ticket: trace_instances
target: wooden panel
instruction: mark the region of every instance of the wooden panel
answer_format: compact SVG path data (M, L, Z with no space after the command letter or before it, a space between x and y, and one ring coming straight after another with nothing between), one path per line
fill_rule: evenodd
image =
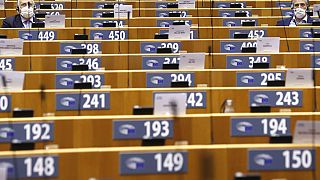
M109 12L110 10L106 9L102 9L98 10L94 9L79 9L81 8L75 9L68 9L64 8L66 9L61 10L61 14L65 14L67 18L68 17L71 17L71 11L72 13L72 17L93 17L93 13L96 11L102 12L101 11ZM271 8L243 8L240 10L248 11L248 10L252 12L252 15L265 16L281 16L280 10L272 12ZM141 8L139 13L139 8L133 6L133 17L156 17L156 10L158 9L152 8ZM206 17L210 16L210 8L201 8L197 9L184 9L189 12L187 14L196 17ZM6 12L2 11L1 10L0 15L1 17L10 16L16 15L16 10L14 9L7 9ZM212 16L214 17L218 17L219 15L219 10L221 10L221 8L212 8ZM57 10L43 10L39 9L38 12L44 12L42 13L55 11ZM235 9L229 8L225 8L222 10L233 10ZM288 10L290 8L281 8L284 10Z
M211 24L214 26L221 26L223 25L223 18L219 17L188 17L186 18L178 18L181 20L192 20L192 24L200 24L200 26L211 26ZM129 20L129 23L126 24L130 27L152 27L156 26L156 21L159 17L137 17ZM111 20L115 18L66 18L66 27L90 27L90 20L96 19L103 20ZM279 19L281 19L281 16L272 16L272 17L265 16L263 17L250 17L250 19L258 19L258 25L264 24L268 24L270 26L274 26ZM163 18L165 19L169 19L174 20L177 18ZM228 19L229 18L224 18L224 19ZM246 18L242 18L240 19L244 19ZM122 19L125 20L127 19Z
M250 144L245 144L243 145L231 145L227 146L223 145L180 146L156 147L142 147L120 148L103 148L71 149L66 149L43 151L39 150L33 151L27 151L15 152L15 157L23 156L51 154L59 155L59 177L55 178L60 180L75 179L88 179L92 177L99 179L105 178L130 180L133 179L152 179L159 180L164 178L173 179L186 179L190 180L199 178L204 179L224 180L231 179L236 172L247 172L247 152L249 148L262 149L272 148L272 149L295 148L311 148L314 146L302 145L288 145ZM176 151L178 150L184 150L188 151L188 172L184 174L141 175L119 176L119 152L139 152L162 151ZM300 180L304 178L312 180L313 172L309 170L298 171L267 171L260 173L262 177L262 180L267 180L277 178L283 178L293 180ZM0 156L5 157L14 155L12 152L2 152ZM314 171L317 179L320 175L318 165ZM315 146L318 155L319 146ZM316 156L316 162L318 162L320 156Z
M163 74L167 73L169 74L173 73L177 74L182 73L194 73L194 87L201 86L205 85L209 87L237 87L236 78L236 72L282 72L286 73L286 69L281 70L279 69L267 69L263 70L259 69L245 70L227 70L215 69L213 70L182 70L133 70L127 71L123 70L113 71L86 71L82 72L72 71L27 71L25 76L24 87L25 90L30 90L34 89L37 90L42 88L47 89L56 89L56 75L66 74L69 75L76 74L81 75L100 74L104 76L105 82L102 86L104 85L111 86L111 88L147 88L147 82L146 77L148 73L159 73ZM316 77L316 85L320 85L320 79ZM316 76L320 73L319 70L315 70ZM309 69L310 71L313 69Z
M309 27L299 26L301 27L286 27L286 35L283 27L271 26L242 27L224 27L220 26L216 27L196 27L192 26L190 30L198 30L198 39L212 39L212 37L215 39L231 38L228 31L235 30L248 30L263 29L267 31L267 35L271 37L275 36L285 38L285 37L292 38L300 38L300 29L309 29ZM115 28L101 28L87 27L83 28L67 28L63 29L55 28L57 29L46 28L42 30L53 30L57 31L57 40L74 40L74 34L81 34L85 33L89 34L91 30L128 30L129 39L154 39L154 34L160 32L160 30L165 30L168 28L158 27L134 27L126 28L128 27L119 28L113 29ZM17 38L19 30L26 30L22 28L2 28L0 31L1 34L6 34L8 38Z
M106 70L128 70L128 64L129 62L129 70L137 70L142 69L142 57L145 56L157 57L158 56L169 56L172 54L153 54L149 55L131 54L130 55L126 54L112 55L114 54L104 54L102 55L88 55L84 56L74 55L43 55L21 56L12 57L13 58L16 58L16 70L21 71L30 71L30 63L31 61L32 71L55 71L57 65L56 58L66 58L71 57L75 58L90 57L101 57L102 62L100 66ZM311 59L312 53L293 53L289 53L271 54L270 68L275 68L278 66L283 65L289 68L307 68L311 67ZM237 56L235 57L244 56L265 56L260 54L244 54L238 55L220 54L218 53L211 56L206 52L205 61L205 69L225 69L226 67L226 60L228 56ZM211 66L211 61L213 61L213 68ZM318 55L320 53L314 53ZM178 56L180 54L175 54ZM11 57L7 56L9 59Z
M55 93L77 93L77 90L45 90L41 100L41 91L28 91L12 93L12 107L29 108L34 109L35 113L35 116L39 116L45 113L54 113L58 116L93 115L127 115L132 114L132 109L134 105L145 106L153 106L153 92L174 92L207 91L207 108L203 109L188 109L187 114L215 113L219 113L223 104L226 99L232 99L233 101L235 112L250 112L248 92L251 90L303 90L303 107L285 108L285 110L291 109L292 112L312 112L314 109L314 96L312 88L281 88L276 88L182 88L142 89L113 89L91 90L82 90L81 93L92 92L110 92L110 110L98 110L66 111L56 111L55 100ZM270 109L273 112L278 112L284 108L275 107ZM0 113L0 117L10 117L10 113ZM317 95L317 102L320 102Z
M277 1L255 0L247 0L246 2L247 4L247 8L248 6L255 7L275 7ZM140 2L135 0L125 0L126 4L130 4L137 8L140 6L142 8L155 8L155 3L156 1L141 0ZM95 3L93 3L98 1L96 1L80 0L76 2L72 2L74 8L78 7L79 8L95 8ZM214 1L206 0L197 1L198 7L210 7L210 3ZM6 7L9 8L15 8L16 6L16 1L6 1ZM311 5L319 3L319 1L317 0L310 0L309 4ZM65 2L65 8L69 8L71 7L71 3L69 2ZM114 1L103 1L106 3L114 3ZM235 2L232 0L228 0L225 2ZM281 2L290 2L290 0L285 0Z
M48 145L57 144L61 148L70 148L93 147L110 147L133 146L141 146L142 140L113 140L113 133L112 120L147 120L168 119L172 119L167 117L157 118L153 116L130 116L124 117L119 116L91 117L78 117L74 116L66 118L62 117L59 120L59 117L25 118L23 120L17 119L11 119L15 122L43 122L52 121L54 124L54 141L52 142L36 143L38 148L43 148ZM191 116L181 117L173 119L174 125L174 138L166 140L166 145L174 145L175 142L180 141L186 141L190 144L211 144L211 121L209 115L205 116ZM9 145L6 143L0 145L0 151L9 150ZM1 120L0 123L7 123L7 120Z
M42 41L26 41L24 45L24 54L34 54L32 55L41 54L60 54L60 42L75 42L92 43L97 42L95 43L101 42L102 50L103 55L104 54L131 53L140 53L140 46L141 42L182 42L182 47L179 51L196 52L208 52L208 48L213 47L213 53L220 53L220 42L223 41L237 42L237 41L241 42L254 41L252 40L242 40L236 39L232 40L224 39L214 39L210 40L206 39L188 40L145 40L139 39L141 40L126 40L120 41L104 40L74 41L68 40L70 41L66 41L57 40L44 42ZM280 52L287 52L288 48L286 42L288 42L290 49L290 51L299 52L300 45L300 39L296 38L292 38L288 39L281 39L280 46Z

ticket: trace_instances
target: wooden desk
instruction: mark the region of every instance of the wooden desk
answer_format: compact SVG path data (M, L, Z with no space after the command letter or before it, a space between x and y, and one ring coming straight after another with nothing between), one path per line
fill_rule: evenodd
M17 56L1 56L8 58L16 58L15 69L19 71L30 71L30 61L31 63L31 71L55 71L57 68L57 62L56 58L81 58L85 57L92 58L101 57L101 67L105 68L105 70L125 70L129 67L130 70L138 70L142 69L143 64L142 57L147 56L151 57L166 56L173 56L170 54L154 54L150 55L142 54L104 54L100 55L86 55L82 56L76 55L35 55L27 56L29 55ZM270 68L275 68L280 65L284 65L288 68L309 68L312 66L311 62L311 58L314 53L296 52L284 52L282 53L274 54L270 54L271 58ZM266 56L263 54L252 54L248 53L244 54L230 55L223 53L213 53L211 57L207 52L205 58L205 69L225 69L227 62L226 60L228 56L234 56L238 57L245 56ZM315 55L320 55L320 53L316 51ZM213 58L213 68L211 63L210 63ZM180 54L176 54L177 58Z
M238 10L247 11L251 11L252 15L255 16L281 16L281 12L279 8L278 9L264 8L243 8L239 9L229 8L213 8L205 7L207 8L191 9L180 9L180 11L188 11L188 15L190 16L197 17L206 17L210 16L210 9L212 12L212 16L215 17L219 17L219 12L220 10L233 11ZM55 12L59 11L61 15L62 14L66 15L66 17L71 17L71 13L72 13L72 17L101 17L101 15L99 16L93 16L93 13L98 12L108 12L112 11L113 13L113 9L96 9L92 8L84 9L86 8L80 9L81 8L75 9L65 9L67 8L59 10L51 9L46 10L44 9L38 9L37 12L44 12L42 13L51 12ZM142 8L140 9L136 7L133 7L133 17L156 17L156 10L160 11L161 9L152 8ZM16 15L16 9L5 9L6 12L2 11L0 13L0 17L11 16ZM282 8L282 10L290 10L290 8ZM179 9L174 10L179 12ZM168 10L166 9L162 9L163 10Z
M88 71L84 73L79 71L71 71L67 72L59 71L54 71L48 72L42 71L36 72L38 71L31 71L26 73L24 86L26 90L35 89L41 89L39 88L43 87L46 89L55 89L56 87L56 75L59 74L61 75L66 74L76 74L80 75L89 74L102 74L105 80L105 85L111 85L111 87L116 88L123 88L128 87L128 73L122 72L124 73L114 72L108 72L100 71L92 72Z
M106 147L139 146L141 145L142 140L117 140L113 139L113 128L112 121L115 120L119 121L124 120L150 120L173 119L174 123L174 139L166 139L166 145L172 145L179 141L187 141L189 145L202 144L244 144L269 143L269 136L257 136L237 137L231 135L231 118L260 118L285 117L290 118L290 126L287 131L294 135L297 120L320 121L320 112L289 112L285 113L277 112L271 113L225 113L203 114L189 114L173 118L170 116L155 116L151 115L141 116L134 115L98 116L68 116L46 117L20 118L10 118L11 123L34 122L32 123L42 122L54 122L54 142L46 142L36 143L36 148L40 149L47 145L57 144L61 148L73 148L96 147ZM1 151L9 150L9 143L2 143L0 146ZM8 123L8 119L5 118L0 119L0 123Z
M314 109L314 92L312 88L286 88L282 87L250 88L221 87L221 88L214 87L212 88L161 88L117 89L86 90L82 90L81 94L92 92L110 92L110 109L108 110L103 109L99 110L81 110L80 112L77 110L56 110L56 94L80 93L80 90L45 90L41 98L41 91L37 90L9 93L12 94L12 109L16 107L33 109L35 112L35 116L41 116L45 113L53 113L57 116L97 115L130 115L134 106L137 105L144 107L153 107L153 92L206 92L206 107L198 108L194 108L187 109L187 114L217 113L221 112L222 105L226 99L232 99L235 112L243 113L250 112L249 93L250 90L303 90L303 102L302 107L285 108L285 109L291 109L292 112L312 112ZM272 107L271 112L278 112L284 108L278 107ZM11 117L11 112L7 113L0 113L0 117ZM320 102L320 99L317 95L317 102ZM320 93L317 87L317 94ZM9 94L7 93L0 93L3 94Z
M32 55L55 54L60 54L60 43L73 43L75 42L83 44L87 43L92 44L101 42L102 52L104 54L134 53L141 53L140 47L142 42L170 42L174 43L177 42L181 42L182 47L181 47L180 51L195 52L208 52L208 48L213 47L213 53L220 53L220 42L247 42L254 43L254 40L232 39L208 39L186 40L162 40L158 39L154 40L141 39L137 40L125 40L121 41L103 40L72 40L56 40L44 42L42 41L25 41L24 46L24 54L27 55L32 54ZM300 52L300 45L299 47L301 41L312 41L312 39L296 38L281 38L280 45L280 52L288 52L288 46L291 53L292 52ZM313 41L316 43L318 40Z
M315 113L309 112L306 113L302 112L275 112L271 113L242 113L220 114L212 114L212 122L211 126L212 132L212 140L214 144L232 144L255 143L269 143L269 136L246 136L248 137L231 136L231 118L268 118L277 117L275 118L284 117L290 118L290 127L286 130L290 131L292 136L294 136L296 126L296 122L299 120L315 121L319 121L320 119L319 113Z
M286 70L276 69L251 69L245 70L237 69L239 70L229 69L228 70L222 69L215 69L213 70L134 70L126 71L128 70L106 71L39 71L27 71L26 73L24 87L25 90L39 89L42 87L46 89L59 89L55 86L58 79L55 77L58 75L90 75L94 74L101 75L104 79L104 83L100 79L101 88L104 84L110 86L113 88L143 88L150 87L148 84L150 80L147 79L148 74L152 74L149 76L160 76L165 79L164 74L168 74L172 77L167 81L177 81L169 74L190 74L190 80L187 81L194 85L195 88L199 85L205 84L209 87L237 87L237 77L236 73L239 72L282 72L286 73ZM320 85L320 80L316 78L316 85ZM320 73L319 70L315 70L317 76ZM194 76L194 79L191 79L191 76ZM155 87L161 87L160 85ZM268 79L265 79L266 82ZM273 79L269 79L271 81Z
M54 142L38 142L36 148L41 150L45 146L55 144L59 145L59 148L70 148L93 147L110 147L133 146L141 146L142 140L137 139L129 140L113 140L113 129L112 120L154 120L173 119L172 117L164 116L131 116L86 116L50 117L28 118L10 118L10 121L15 122L46 122L50 121L54 123ZM174 119L174 139L166 139L166 145L174 145L175 142L183 140L188 142L190 144L211 144L211 131L210 114L201 114L199 115L189 115L177 118ZM2 143L0 146L1 151L9 150L9 143ZM8 119L0 119L0 123L8 123Z
M201 26L223 26L223 19L233 19L235 18L208 17L188 17L186 18L178 18L178 20L192 20L192 24L196 25L197 24ZM130 27L147 27L151 26L156 27L156 23L159 18L155 17L137 17L132 19L131 20L130 18L129 23L125 23ZM262 17L255 17L247 18L243 17L237 18L235 19L258 19L258 25L265 24L272 25L276 25L276 22L281 19L281 16L266 16ZM72 18L72 27L90 27L90 20L94 20L94 19L103 21L104 19L105 18ZM71 25L71 20L70 18L66 18L66 27L70 27ZM177 18L163 18L164 21L166 19L177 20ZM107 18L109 19L105 19L105 20L110 20L113 18ZM123 19L121 20L125 20L127 19Z
M227 180L232 179L235 173L240 171L241 172L247 173L248 155L248 149L281 149L285 148L292 149L306 148L311 149L313 145L306 145L280 144L276 145L262 144L245 144L241 145L208 145L153 147L107 148L86 148L70 149L44 150L24 151L12 153L7 151L1 152L1 157L6 157L15 155L16 157L42 155L59 155L59 180L80 179L87 179L91 177L100 178L123 179L127 180L136 179L152 179L159 180L165 178L178 180L182 178L189 180L208 177L215 180ZM119 176L119 166L120 168L119 155L120 152L153 152L155 151L170 151L188 151L188 173L182 174L143 175ZM311 179L313 174L311 170L297 171L290 170L288 171L267 171L261 172L262 180L267 180L277 178L286 178L292 180ZM319 146L315 146L317 155L314 161L319 162ZM315 173L316 177L320 177L319 170L319 166L316 166ZM209 175L205 176L205 173L209 173Z
M228 17L224 18L218 17L198 17L176 18L163 18L163 20L192 20L192 24L195 25L197 24L201 26L223 26L223 19L258 19L258 25L264 24L268 24L270 26L276 25L276 22L281 19L281 16L266 16L262 17L249 17L251 18L242 17L232 18ZM157 23L158 17L136 17L129 20L129 24L127 21L126 24L130 27L156 27ZM109 20L117 20L117 18L66 18L66 27L90 27L90 20L102 20L100 21ZM119 20L124 20L126 21L128 19L121 19Z
M246 2L247 6L258 7L264 8L265 7L276 7L276 2L278 1L258 0L247 0ZM141 0L140 2L135 0L128 0L124 1L121 1L126 3L127 4L133 5L133 7L138 8L139 6L142 8L155 8L155 1ZM95 8L95 2L100 2L95 0L91 1L85 0L80 0L82 1L72 2L74 8L78 7L79 8ZM210 7L210 2L213 2L208 0L204 0L202 1L196 1L198 7ZM9 8L15 8L16 6L16 1L6 1L6 7ZM64 9L65 8L69 8L71 7L71 3L67 1L61 1L65 3ZM320 2L316 0L310 0L310 5L316 4ZM114 1L103 1L107 4L110 3L114 3ZM285 1L280 1L283 2L292 2L289 0L283 0ZM234 2L233 0L229 0L226 2ZM56 2L54 1L48 1L51 2Z
M280 37L285 38L286 36L289 38L300 38L300 30L306 29L310 29L310 26L290 27L286 27L286 35L283 27L273 26L268 26L262 27L258 26L254 27L221 27L223 26L215 27L196 27L194 26L190 29L197 31L198 39L224 39L233 38L231 31L249 30L253 30L253 35L255 30L265 30L266 36L273 37ZM89 27L83 28L70 27L62 29L59 28L55 29L50 28L40 29L43 31L56 31L56 40L73 40L75 34L82 34L87 33L89 39L94 39L89 32L97 30L111 30L118 31L127 30L128 37L125 38L132 40L135 39L148 39L153 40L155 34L160 32L162 30L168 30L167 28L161 27L140 27L108 28L99 28ZM27 30L23 28L1 28L0 33L7 35L8 38L15 38L19 37L19 30ZM32 31L37 31L39 30L33 27Z

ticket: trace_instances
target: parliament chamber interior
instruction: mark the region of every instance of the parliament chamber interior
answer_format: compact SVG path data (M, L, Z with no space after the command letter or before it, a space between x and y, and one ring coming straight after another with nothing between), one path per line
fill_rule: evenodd
M14 179L91 180L158 180L162 179L187 180L320 180L320 115L319 111L320 71L320 0L312 0L162 0L55 0L0 0L0 116L0 180Z

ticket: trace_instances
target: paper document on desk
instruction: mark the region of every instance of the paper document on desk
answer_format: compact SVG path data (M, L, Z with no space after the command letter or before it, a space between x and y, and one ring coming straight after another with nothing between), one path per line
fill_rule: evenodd
M0 0L0 10L4 10L5 8L4 2L5 4L4 0Z
M45 28L65 28L65 15L46 15L45 18Z
M288 87L312 87L314 86L313 73L312 69L302 68L291 68L287 70L286 77L286 82L285 86Z
M0 90L5 89L7 90L5 91L21 91L23 90L25 74L24 72L8 71L0 71Z
M187 97L187 93L156 93L154 99L154 115L182 115L186 114L186 107Z
M305 120L298 120L296 123L294 135L293 139L293 143L296 144L309 144L316 143L316 144L320 143L320 121L319 123L316 119L314 122L310 120L309 121Z
M190 39L190 26L188 25L170 25L169 28L169 34L168 38L171 39Z
M262 38L257 38L257 53L279 53L280 43L280 37L260 37Z
M320 9L320 4L313 4L313 16L319 17L320 13L319 15L320 11L319 13Z
M205 53L182 53L180 54L179 69L187 70L192 69L204 69L205 55Z
M115 4L114 7L114 18L128 18L128 14L129 14L129 18L132 18L132 5L131 5Z
M15 39L0 39L0 55L22 55L23 53L23 39L17 38L13 38Z
M178 3L178 8L181 9L182 8L186 8L190 9L191 8L195 8L195 0L179 0Z

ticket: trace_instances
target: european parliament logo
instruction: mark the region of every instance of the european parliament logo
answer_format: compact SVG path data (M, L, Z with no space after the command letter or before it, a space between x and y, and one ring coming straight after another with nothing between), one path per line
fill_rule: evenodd
M64 68L71 68L73 63L71 61L65 60L66 61L61 61L60 66Z
M303 48L308 51L313 51L314 49L314 45L312 44L307 44L303 45Z
M93 39L94 37L94 40L102 40L103 38L103 33L94 33L93 37L94 35Z
M4 127L0 129L0 138L12 138L14 135L14 130L12 128L8 127Z
M232 44L226 44L225 43L224 48L226 51L231 51L235 50L236 46Z
M228 21L227 23L226 21L226 25L230 27L231 26L236 26L236 23L232 21Z
M231 14L227 12L223 13L222 12L222 17L231 17Z
M103 23L101 22L97 22L92 25L95 27L102 27L103 25Z
M150 81L151 81L152 84L159 85L164 83L164 78L160 76L153 76Z
M251 123L243 121L244 122L241 122L237 123L236 127L238 131L242 132L246 132L254 130L253 129L253 125Z
M153 45L145 45L144 48L144 50L148 52L152 52L156 50L156 47Z
M315 64L319 66L320 66L320 58L316 58L318 59L315 59Z
M269 101L269 97L267 95L263 94L258 94L254 96L254 102L258 103L259 104L268 103Z
M285 11L285 16L293 16L295 14L291 11L287 11L286 13Z
M97 18L101 18L102 17L102 13L96 13L95 16Z
M262 166L266 166L270 164L272 164L273 160L272 156L271 156L268 154L259 154L254 157L254 161L257 165Z
M71 97L65 97L61 99L60 102L61 105L68 107L76 105L76 101L75 98Z
M159 65L160 65L158 61L153 59L148 60L146 61L146 65L149 67L159 67Z
M240 59L232 59L231 61L231 65L237 67L243 65L243 61Z
M286 6L288 5L284 3L280 3L279 6L279 7L284 8L285 8L290 6Z
M160 13L159 12L159 17L168 17L168 14L164 12Z
M71 53L72 48L73 49L76 49L76 47L72 46L65 46L64 49L65 52L70 53Z
M305 31L307 32L303 32L302 36L306 38L312 37L312 35L310 31Z
M8 174L9 173L13 173L14 171L14 165L12 163L6 162L0 162L0 168L7 169Z
M34 37L33 36L32 34L27 32L28 33L23 33L21 37L22 39L26 40L30 40Z
M103 9L104 8L104 4L101 4L96 7L99 9Z
M59 80L60 85L65 86L69 86L73 85L73 80L70 78L63 78Z
M241 82L246 84L250 84L254 83L254 77L246 75L247 76L242 76L241 78Z
M160 25L160 27L169 27L170 23L168 22L161 22Z
M142 169L145 167L145 163L144 159L143 159L139 157L131 157L133 158L128 158L130 159L126 160L126 167L133 170Z
M218 8L227 8L227 5L225 4L220 4L219 3Z
M136 129L133 125L129 124L124 124L119 127L119 132L124 135L134 134L136 133Z

